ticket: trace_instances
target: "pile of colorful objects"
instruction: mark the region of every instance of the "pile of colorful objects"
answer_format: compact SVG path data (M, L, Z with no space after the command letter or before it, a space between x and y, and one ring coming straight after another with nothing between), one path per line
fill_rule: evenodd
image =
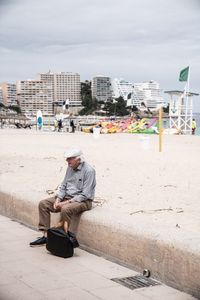
M119 121L102 121L99 123L93 126L87 127L82 129L83 132L89 133L93 133L93 129L95 128L99 128L100 132L100 133L104 134L109 133L137 133L150 134L154 134L158 133L158 126L157 128L158 119L155 118L151 119L144 118L139 120L135 120L134 118L129 118L127 119L123 119Z

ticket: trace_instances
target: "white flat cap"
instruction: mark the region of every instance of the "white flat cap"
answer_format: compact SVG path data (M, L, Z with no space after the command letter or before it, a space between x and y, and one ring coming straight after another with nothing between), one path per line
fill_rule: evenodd
M64 157L67 158L75 157L80 156L84 153L81 152L83 151L77 148L72 148L68 149L64 154Z

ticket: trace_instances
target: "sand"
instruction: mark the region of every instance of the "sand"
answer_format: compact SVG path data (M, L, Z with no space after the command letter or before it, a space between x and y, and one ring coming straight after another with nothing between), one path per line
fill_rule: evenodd
M85 158L96 170L97 177L96 198L94 204L106 209L111 214L115 213L120 218L135 224L140 230L153 234L159 238L160 234L165 235L165 239L177 238L184 239L185 235L199 241L198 234L200 226L200 187L199 183L200 163L199 157L200 149L200 136L181 136L163 135L163 143L162 152L159 152L158 135L113 134L96 136L80 132L74 134L20 129L1 129L0 134L1 145L0 150L0 192L10 193L21 198L37 202L48 195L47 190L54 191L63 179L67 165L63 157L64 150L71 146L78 146L83 150ZM199 249L195 241L193 247Z

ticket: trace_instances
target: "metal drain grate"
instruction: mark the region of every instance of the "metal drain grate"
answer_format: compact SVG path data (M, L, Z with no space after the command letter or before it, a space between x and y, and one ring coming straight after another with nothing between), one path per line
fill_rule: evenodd
M121 278L115 278L111 279L111 280L124 286L128 288L133 290L134 289L142 288L147 287L153 286L160 285L160 283L152 279L144 277L145 276L140 275L136 275L136 276Z

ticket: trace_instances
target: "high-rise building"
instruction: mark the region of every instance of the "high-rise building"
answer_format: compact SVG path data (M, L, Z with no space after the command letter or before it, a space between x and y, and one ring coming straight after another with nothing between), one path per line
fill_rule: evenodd
M50 82L46 82L41 80L25 80L23 81L18 81L17 84L17 95L20 106L23 113L31 114L35 115L39 109L40 110L41 110L44 115L49 115L53 114L53 90L52 85Z
M3 104L7 106L10 106L17 105L17 97L16 88L16 84L8 83L4 83L6 82L0 84L1 89L2 87L3 100Z
M126 101L128 97L133 91L133 85L132 83L127 81L123 79L120 79L116 78L112 80L112 94L114 99L121 97Z
M112 94L111 79L108 77L100 75L99 75L92 78L92 97L97 99L97 101L101 101L105 102L113 100L112 99Z
M1 86L0 89L0 103L3 104L3 92Z
M143 103L145 109L145 107L151 110L156 110L160 108L160 106L162 106L164 105L164 101L161 95L161 92L160 87L158 82L154 81L151 80L151 81L139 83L134 83L133 93L132 98L128 101L127 102L127 106L131 106L136 104L134 104L135 98L140 104L140 108L142 107L141 104ZM137 105L136 105L137 107L139 106Z
M59 106L63 106L63 103L68 102L70 107L80 107L81 105L81 92L80 75L76 73L67 72L55 73L48 71L50 72L44 73L40 73L39 76L39 80L45 81L52 84L53 90L53 100L55 105Z

